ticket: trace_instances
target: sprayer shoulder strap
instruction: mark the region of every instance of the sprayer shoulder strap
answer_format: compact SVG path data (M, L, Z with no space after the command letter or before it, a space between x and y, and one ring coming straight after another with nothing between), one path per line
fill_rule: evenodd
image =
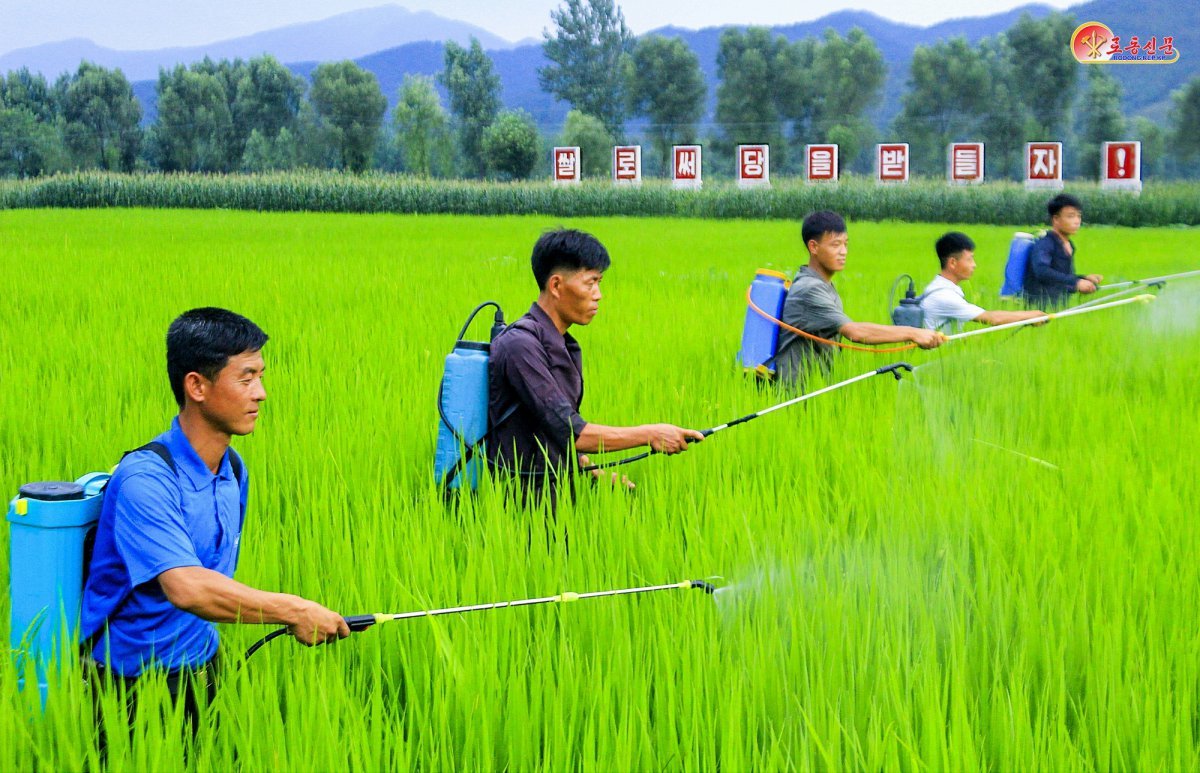
M513 330L518 330L538 339L538 332L534 323L524 315L507 326L497 337L498 339ZM490 423L486 435L478 442L482 442L510 419L520 407L520 400L516 399L500 416L494 423Z
M159 441L152 441L140 447L124 453L122 459L131 454L142 451L151 451L164 461L173 474L178 475L177 466L167 446ZM242 482L244 471L244 464L239 454L234 449L228 448L229 460L233 476L240 486Z

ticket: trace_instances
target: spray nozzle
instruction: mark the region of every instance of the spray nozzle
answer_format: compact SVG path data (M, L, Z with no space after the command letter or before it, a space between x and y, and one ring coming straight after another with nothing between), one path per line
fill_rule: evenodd
M912 372L914 368L912 365L906 362L899 362L877 369L876 373L880 375L887 373L891 373L897 381L901 381L903 372L905 371Z

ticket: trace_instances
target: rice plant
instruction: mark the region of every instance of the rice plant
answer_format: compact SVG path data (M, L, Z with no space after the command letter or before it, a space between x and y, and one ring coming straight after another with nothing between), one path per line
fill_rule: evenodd
M544 510L511 505L502 482L486 480L477 495L448 508L431 479L440 365L466 312L485 297L499 300L512 320L534 299L528 252L541 230L563 223L595 232L614 257L597 321L574 332L584 345L587 419L612 424L665 420L702 429L783 398L744 379L735 361L747 287L757 267L794 271L802 256L797 222L639 218L417 216L125 209L0 212L0 266L11 282L0 316L0 478L12 496L21 483L101 471L164 428L174 409L164 372L163 337L170 319L194 305L226 305L267 330L268 399L256 433L235 441L253 479L238 579L312 597L344 613L391 612L721 575L719 594L655 594L388 624L325 648L303 649L285 638L240 665L239 654L268 627L222 626L227 666L216 703L195 735L153 685L131 727L115 695L100 695L110 770L537 769L541 770L776 769L1000 770L1197 769L1200 641L1196 450L1200 442L1200 283L1167 285L1158 301L907 356L920 370L900 383L877 378L713 437L676 458L654 457L629 467L637 493L587 485L550 520ZM0 660L0 770L100 769L91 695L69 657L55 676L44 712L7 658ZM883 322L889 283L902 270L924 279L937 272L932 242L951 225L852 222L850 264L837 281L851 317ZM1195 268L1196 233L1189 230L1085 227L1078 237L1080 269L1122 279ZM967 294L993 306L1011 228L962 225L977 240L980 269ZM845 378L896 359L846 352L828 378ZM338 192L298 187L295 199L332 206ZM466 188L429 189L447 209Z

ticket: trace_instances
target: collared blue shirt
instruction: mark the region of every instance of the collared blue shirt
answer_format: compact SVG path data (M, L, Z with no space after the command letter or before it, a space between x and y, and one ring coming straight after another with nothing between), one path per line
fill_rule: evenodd
M215 625L170 604L156 578L171 568L199 566L233 577L248 494L248 474L235 481L228 450L215 476L194 449L175 418L169 430L154 440L165 445L175 463L176 473L154 451L144 450L129 455L120 462L105 491L82 608L82 637L95 637L92 657L125 677L136 676L149 666L169 670L202 665L215 655L219 641Z

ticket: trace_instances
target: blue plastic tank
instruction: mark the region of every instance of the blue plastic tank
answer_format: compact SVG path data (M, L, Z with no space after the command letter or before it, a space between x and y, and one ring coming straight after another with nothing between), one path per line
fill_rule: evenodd
M751 308L748 303L746 313L739 357L742 365L746 370L758 370L762 366L773 372L773 366L768 364L776 354L780 328L773 322L764 318ZM755 305L774 318L779 319L789 285L786 275L780 272L768 269L759 269L750 288L750 298Z
M462 488L464 478L470 488L476 488L480 466L484 463L485 453L481 443L471 454L469 461L459 469L460 456L486 436L488 421L488 377L489 345L485 343L459 340L445 361L445 368L439 396L439 422L435 458L435 480L451 490Z
M1016 231L1010 244L1010 250L1005 266L1004 281L1000 294L1004 297L1016 296L1021 294L1028 264L1028 257L1036 238L1033 234Z
M29 659L33 660L43 706L47 691L47 667L64 648L74 656L86 569L92 533L100 515L103 488L110 475L103 473L92 473L74 482L46 482L25 484L11 502L7 515L10 532L10 578L11 612L10 644L17 659L18 673L24 676Z

